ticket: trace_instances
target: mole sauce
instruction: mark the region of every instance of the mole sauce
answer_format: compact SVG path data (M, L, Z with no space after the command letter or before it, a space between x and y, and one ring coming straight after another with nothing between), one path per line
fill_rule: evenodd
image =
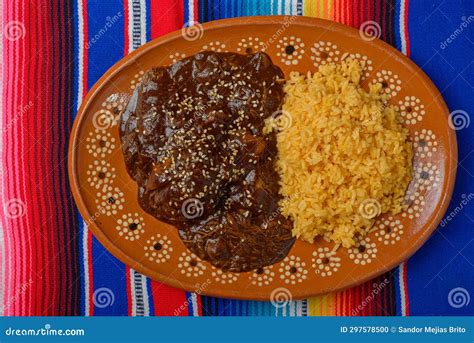
M139 186L138 197L141 207L156 218L177 227L181 238L189 250L201 258L224 270L239 272L248 271L278 262L286 256L294 242L291 232L292 222L280 214L278 187L279 176L274 167L277 151L275 133L263 135L264 120L280 109L283 99L282 72L265 53L244 54L208 52L199 53L169 66L153 68L144 74L141 81L134 91L120 119L120 134L127 171Z

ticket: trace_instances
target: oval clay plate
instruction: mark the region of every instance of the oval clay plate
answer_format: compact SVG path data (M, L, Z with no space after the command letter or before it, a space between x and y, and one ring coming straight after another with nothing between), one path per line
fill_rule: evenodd
M283 290L296 299L347 288L368 280L396 266L414 253L427 239L440 221L448 205L452 193L457 163L457 149L454 131L449 127L449 114L441 95L428 78L417 66L394 49L380 40L364 36L354 29L332 22L313 18L276 16L272 17L255 17L221 20L171 33L140 48L114 65L91 89L81 107L74 124L69 151L69 173L72 190L80 211L92 231L103 245L120 260L147 276L175 287L214 296L247 299L269 300L275 290ZM217 269L190 253L181 241L175 228L159 221L142 210L137 201L137 185L127 174L121 150L117 121L119 111L125 104L124 98L113 94L130 94L146 70L156 66L168 65L184 57L192 55L203 50L225 51L245 53L265 51L287 76L290 71L315 72L320 64L339 61L349 56L366 62L364 85L373 82L381 82L392 103L398 106L414 146L414 178L407 192L408 210L396 216L386 215L379 218L370 234L351 249L336 248L334 243L319 239L313 244L297 240L288 256L281 262L258 271L243 273L227 273Z

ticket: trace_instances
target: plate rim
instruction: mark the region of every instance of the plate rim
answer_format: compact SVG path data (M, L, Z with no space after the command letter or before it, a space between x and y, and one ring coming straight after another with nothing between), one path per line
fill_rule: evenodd
M343 285L317 292L311 291L311 287L303 288L302 291L292 292L293 299L304 299L310 297L344 290L359 285L380 275L392 269L415 254L434 232L447 210L453 194L458 164L458 155L456 133L452 128L448 128L447 164L449 173L445 174L447 189L443 193L438 204L438 209L424 225L423 232L409 251L405 251L382 268L367 273L355 282L348 282ZM149 42L135 50L112 65L95 83L89 90L83 100L76 114L70 134L68 149L68 176L72 194L81 216L86 213L85 219L91 216L81 195L77 172L77 158L78 134L89 106L96 95L104 85L106 81L134 62L136 58L155 48L181 36L181 28ZM360 41L359 30L333 21L318 18L303 16L279 15L277 16L262 16L240 17L217 20L202 24L202 30L232 27L246 25L260 25L283 24L288 18L292 18L292 25L309 26L317 27L344 35L348 38L354 38ZM177 279L168 277L132 259L121 249L110 241L94 221L90 221L88 227L101 244L115 257L125 264L152 279L180 289L192 292L196 292L196 284L191 282L183 282ZM411 60L389 44L377 38L368 43L380 50L387 50L391 52L392 58L417 75L417 79L421 79L426 85L429 92L437 106L443 110L449 121L449 110L441 93L424 71ZM248 294L228 289L222 292L223 286L216 290L203 290L200 294L204 295L245 300L270 300L270 294Z

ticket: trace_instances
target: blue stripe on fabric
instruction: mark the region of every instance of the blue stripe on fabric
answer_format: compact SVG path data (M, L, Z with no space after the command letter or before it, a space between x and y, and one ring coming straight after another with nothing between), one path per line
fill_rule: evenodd
M149 314L150 316L154 316L155 311L154 310L154 304L152 292L151 280L150 278L146 278L146 284L148 297L149 305Z
M153 0L146 0L146 31L147 29L146 36L146 40L147 42L151 41L151 1Z
M399 265L399 267L395 269L393 274L393 278L395 293L395 297L396 311L395 315L399 316L402 315L402 304L401 299L400 280L400 276L401 268Z
M194 316L194 309L192 301L192 293L190 292L185 292L185 296L188 304L188 315L190 316Z
M184 17L183 15L184 20L184 24L186 25L190 22L189 13L189 0L180 0L183 1L184 5L183 4L184 10ZM198 21L201 22L202 20L198 14Z
M114 64L124 56L124 16L123 1L119 0L109 0L106 7L101 1L87 1L87 8L88 34L88 88L90 89L97 80ZM107 24L116 15L120 17L109 28Z
M469 201L460 211L454 212L470 194L474 194L474 139L474 116L474 66L473 62L474 22L470 23L460 31L463 22L474 14L474 2L459 0L444 1L440 0L433 0L428 3L423 1L409 1L409 28L411 52L410 56L432 80L441 91L450 111L461 110L468 115L460 114L471 121L469 126L456 131L458 143L458 165L454 194L446 215L454 214L440 226L429 240L409 261L407 270L408 280L408 289L411 315L472 315L474 311L474 276L472 272L474 256L474 240L472 235L474 224L474 200ZM446 41L449 37L454 37L450 42ZM467 304L467 295L471 298Z
M102 316L107 315L119 315L128 316L128 310L126 266L114 257L93 237L92 244L92 261L94 292L96 296L94 301L94 315ZM102 295L106 301L106 302L100 301ZM113 301L107 300L107 298L113 298Z

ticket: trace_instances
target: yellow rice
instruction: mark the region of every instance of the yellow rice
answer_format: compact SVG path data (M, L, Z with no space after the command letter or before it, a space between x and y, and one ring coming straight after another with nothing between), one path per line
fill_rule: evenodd
M281 178L280 193L284 196L280 206L283 213L294 221L293 235L311 243L319 235L347 247L354 245L357 236L362 237L372 228L378 214L389 212L396 214L402 211L404 195L412 176L412 146L408 139L408 130L402 126L397 108L389 104L381 84L368 84L368 92L360 86L363 66L354 60L348 59L339 64L325 64L313 76L309 71L306 77L296 72L291 73L285 85L285 97L282 113L269 119L265 128L266 132L278 127L277 142L279 154L276 165Z

